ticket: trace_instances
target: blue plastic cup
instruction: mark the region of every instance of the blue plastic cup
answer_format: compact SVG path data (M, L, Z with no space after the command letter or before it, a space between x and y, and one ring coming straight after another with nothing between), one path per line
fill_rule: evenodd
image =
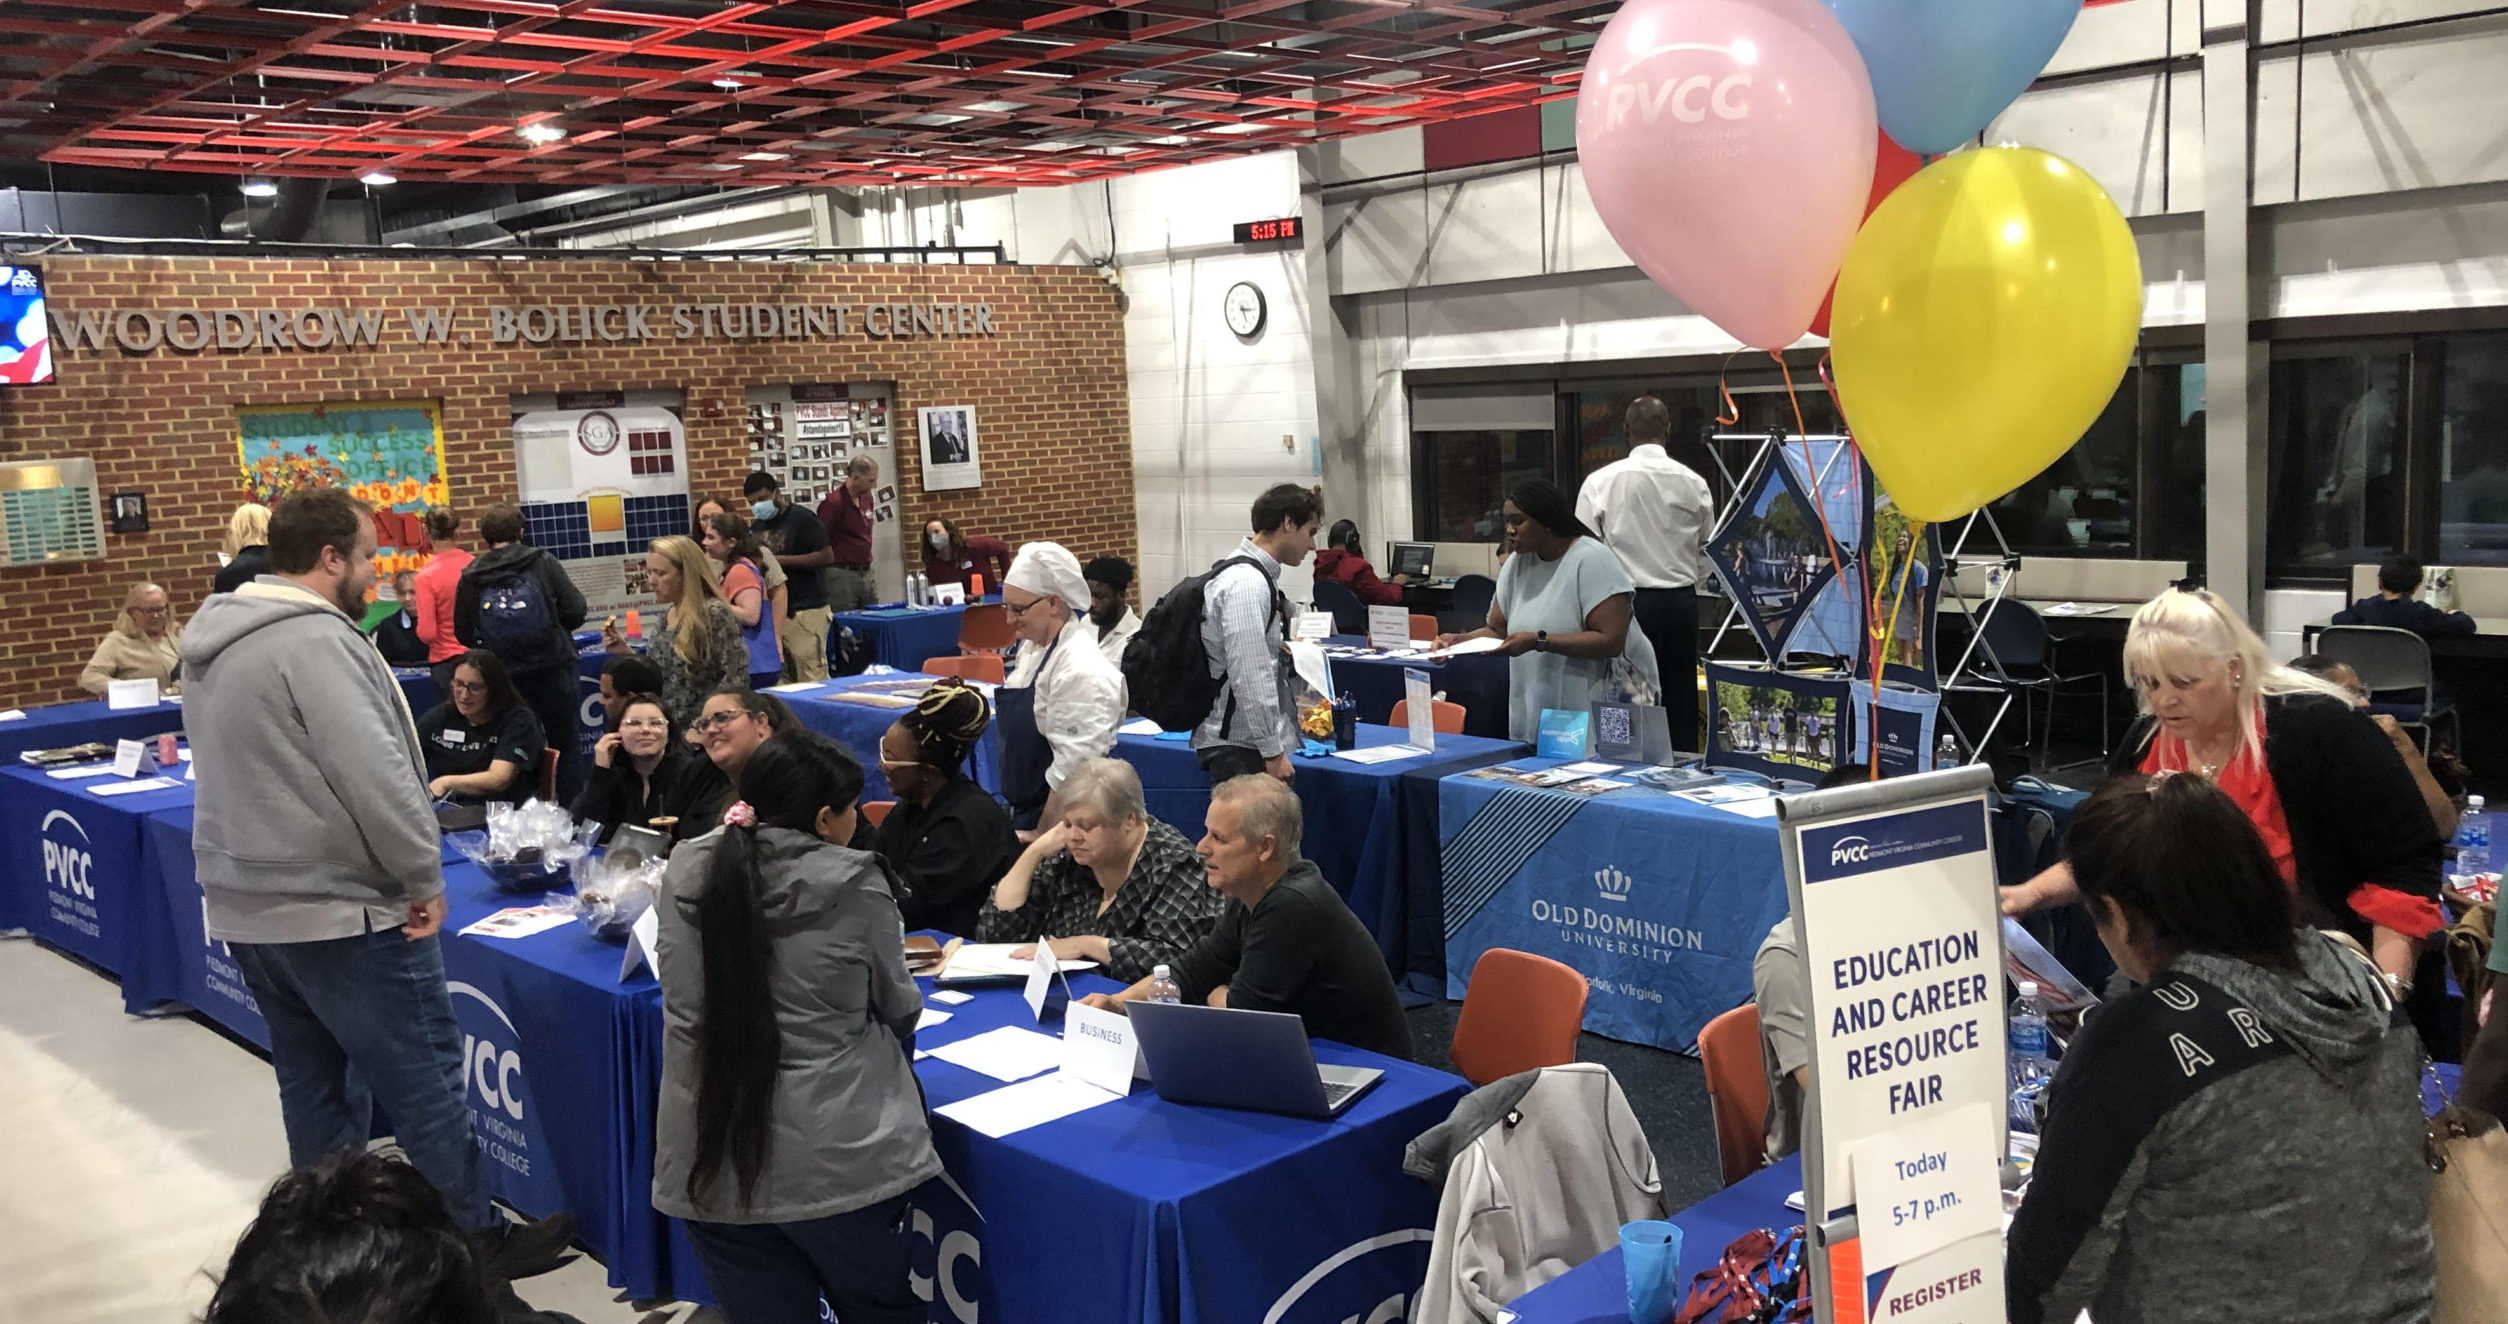
M1624 1224L1620 1234L1631 1324L1664 1324L1676 1313L1680 1300L1680 1259L1683 1237L1680 1227L1662 1220L1643 1220Z

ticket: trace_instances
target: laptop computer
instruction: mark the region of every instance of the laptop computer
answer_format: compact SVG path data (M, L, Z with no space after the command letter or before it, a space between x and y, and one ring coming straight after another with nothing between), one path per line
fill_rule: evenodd
M1156 1092L1170 1102L1248 1109L1326 1120L1336 1117L1383 1077L1382 1069L1317 1066L1301 1019L1289 1014L1169 1003L1132 1002L1125 1006Z
M1424 579L1430 574L1435 548L1433 543L1421 542L1396 541L1389 543L1389 562L1388 575L1400 574Z

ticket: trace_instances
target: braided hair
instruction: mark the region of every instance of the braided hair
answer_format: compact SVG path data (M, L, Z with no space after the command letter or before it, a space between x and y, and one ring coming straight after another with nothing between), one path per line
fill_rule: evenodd
M982 693L960 679L944 678L926 689L914 708L898 718L898 724L914 742L920 760L928 766L951 772L960 769L991 722L991 708Z

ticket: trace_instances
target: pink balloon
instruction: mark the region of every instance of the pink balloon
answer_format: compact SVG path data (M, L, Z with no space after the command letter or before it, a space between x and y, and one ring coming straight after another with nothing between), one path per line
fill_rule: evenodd
M1857 231L1873 180L1878 127L1870 79L1847 32L1820 0L1627 0L1605 28L1587 64L1579 93L1577 138L1586 187L1613 238L1652 280L1746 345L1773 350L1790 344L1806 332Z

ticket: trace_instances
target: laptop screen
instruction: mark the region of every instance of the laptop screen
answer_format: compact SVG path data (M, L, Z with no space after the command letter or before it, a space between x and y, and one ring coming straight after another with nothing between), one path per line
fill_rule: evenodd
M1389 573L1420 577L1428 575L1433 560L1434 544L1422 542L1392 542L1390 546Z

